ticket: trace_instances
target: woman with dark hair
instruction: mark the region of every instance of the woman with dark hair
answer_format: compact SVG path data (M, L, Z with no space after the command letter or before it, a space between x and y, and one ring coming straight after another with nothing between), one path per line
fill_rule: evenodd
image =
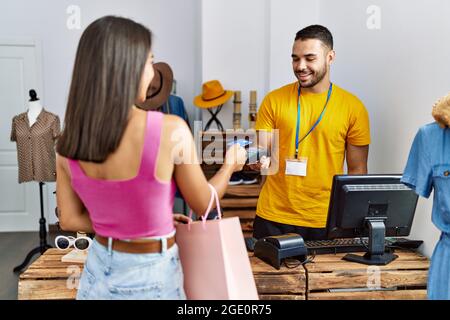
M140 109L136 107L146 99L146 93L154 74L150 30L128 19L108 16L97 20L87 27L80 40L77 52L65 118L64 130L57 143L57 203L60 210L60 225L65 230L97 233L90 250L80 282L77 299L184 299L183 278L177 247L174 239L175 231L172 211L175 189L175 181L188 204L198 216L204 214L210 199L210 183L222 197L232 172L241 170L246 158L246 151L236 144L227 151L225 162L218 173L208 182L201 171L191 132L184 121L177 117Z

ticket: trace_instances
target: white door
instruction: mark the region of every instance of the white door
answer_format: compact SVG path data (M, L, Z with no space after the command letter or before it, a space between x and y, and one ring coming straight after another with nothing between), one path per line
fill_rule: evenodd
M4 41L0 40L0 232L9 231L34 231L39 230L40 206L38 182L18 183L18 167L16 143L10 141L12 118L16 115L26 111L29 98L29 89L35 89L41 99L42 97L42 88L39 69L40 57L37 44L32 41ZM43 188L45 201L47 198L47 188Z

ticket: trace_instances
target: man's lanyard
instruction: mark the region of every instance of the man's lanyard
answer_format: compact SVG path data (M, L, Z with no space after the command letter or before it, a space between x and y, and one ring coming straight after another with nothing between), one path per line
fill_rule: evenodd
M300 100L301 88L299 84L298 93L298 106L297 119L296 132L295 153L295 157L297 160L298 154L298 147L301 142L311 133L320 122L322 119L328 103L329 102L332 91L333 85L331 82L330 84L326 101L322 111L318 119L315 123L303 138L299 141L300 118L301 108L301 102Z

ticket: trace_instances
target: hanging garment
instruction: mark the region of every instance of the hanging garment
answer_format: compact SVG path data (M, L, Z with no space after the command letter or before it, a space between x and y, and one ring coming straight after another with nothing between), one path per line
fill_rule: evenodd
M55 142L60 133L60 121L58 116L43 109L35 122L30 128L28 116L26 112L15 116L12 121L11 140L17 144L17 153L19 172L18 179L19 183L32 181L45 182L49 182L56 181L56 165Z
M434 189L434 193L432 215L432 221L437 228L441 231L441 237L434 250L432 257L429 271L427 292L429 299L436 300L450 300L450 129L441 129L436 122L422 127L418 132L415 138L411 148L407 164L402 178L402 182L408 185L418 194L423 197L428 198Z
M185 106L183 100L179 97L174 95L170 95L168 100L164 105L159 108L160 111L166 114L172 114L177 115L186 121L189 127L189 118L187 113L185 109Z

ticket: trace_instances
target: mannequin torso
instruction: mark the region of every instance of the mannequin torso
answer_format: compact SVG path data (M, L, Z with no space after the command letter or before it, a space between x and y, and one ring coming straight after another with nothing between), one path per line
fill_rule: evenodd
M39 100L35 101L31 101L30 100L27 114L28 118L30 127L36 122L37 118L41 112L43 108Z

